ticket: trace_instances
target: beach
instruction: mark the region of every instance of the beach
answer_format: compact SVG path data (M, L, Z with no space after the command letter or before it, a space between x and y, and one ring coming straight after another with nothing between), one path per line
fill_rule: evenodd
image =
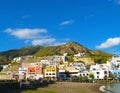
M44 84L45 85L41 86L42 82L41 85L39 82L39 85L35 85L38 83L35 84L35 83L31 85L35 88L31 88L31 86L30 88L31 84L29 85L30 84L26 85L30 87L28 87L20 88L18 84L20 83L13 83L12 85L8 83L8 84L6 83L5 85L4 83L0 85L0 93L104 93L100 91L100 88L104 89L101 87L103 85L100 83L83 83L73 82L69 82L63 81L65 82L57 82L46 84L48 85Z
M30 91L32 90L28 90L21 93L104 93L100 91L99 88L101 85L102 84L94 83L83 83L69 82L56 82L55 84L51 84L46 87L42 88L41 87L34 91L35 90Z

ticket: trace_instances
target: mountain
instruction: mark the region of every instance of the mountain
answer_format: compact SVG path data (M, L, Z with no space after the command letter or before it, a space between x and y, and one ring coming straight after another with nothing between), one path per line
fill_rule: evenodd
M108 53L107 53L97 50L91 50L87 48L82 45L81 45L76 42L69 42L67 43L62 45L54 46L37 46L25 47L20 49L16 49L3 52L0 52L0 64L8 64L14 57L23 56L29 55L33 55L37 57L51 56L54 55L64 55L62 54L67 53L68 55L68 60L75 61L72 58L74 54L83 53L85 53L85 56L83 57L88 58L92 58L92 60L96 63L103 63L107 61L105 60L107 60L113 55Z
M87 52L87 54L90 50L87 48L86 48L83 46L75 42L69 42L69 43L57 46L48 46L44 47L35 54L35 56L39 57L40 56L45 56L58 55L63 55L65 53L69 54L67 55L72 55L76 54L80 52Z
M42 46L31 46L27 47L24 47L20 49L14 49L3 52L0 52L0 64L6 64L10 63L13 58L16 57L29 55L33 55L34 54L42 48Z
M104 52L103 52L99 50L91 50L87 48L82 45L81 45L76 42L69 42L69 43L57 46L50 46L42 47L35 55L35 56L40 57L46 56L59 55L64 55L62 54L67 53L68 55L68 60L72 62L73 61L75 61L74 58L75 60L76 58L74 57L72 56L75 54L82 53L86 53L84 54L86 55L81 58L77 58L77 59L76 62L77 61L82 61L80 60L84 61L84 58L86 62L86 59L91 59L87 61L93 61L95 63L104 63L112 57L112 54L111 54Z

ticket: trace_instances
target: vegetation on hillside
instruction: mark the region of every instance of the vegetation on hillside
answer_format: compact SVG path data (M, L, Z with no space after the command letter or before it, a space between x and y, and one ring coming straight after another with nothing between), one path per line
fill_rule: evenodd
M103 52L99 50L95 50L94 52L93 50L89 56L94 59L94 62L100 64L104 63L108 60L112 58L111 57L114 55L110 54L109 54L105 52Z
M71 62L74 61L72 57L74 56L72 55L79 53L83 53L84 51L85 55L84 57L88 57L89 59L89 57L94 59L95 63L104 63L110 58L111 58L112 55L101 51L97 50L94 51L87 48L75 42L69 42L69 43L57 46L38 46L24 47L20 49L16 49L3 52L0 53L0 64L6 64L10 63L13 58L16 57L30 55L35 55L37 57L51 56L56 55L64 55L62 54L66 53L68 54L67 59L67 60Z
M45 56L58 55L63 55L65 53L69 54L67 55L72 55L76 54L80 52L83 52L88 53L90 50L79 44L75 42L70 42L68 43L63 45L55 46L50 46L44 47L35 54L35 56L39 57L40 56Z
M6 64L10 63L13 58L16 57L22 56L31 55L35 54L38 50L42 48L42 46L32 46L28 47L24 47L20 49L16 49L10 50L3 52L0 53L0 64Z
M93 59L95 63L99 63L100 64L104 63L112 57L112 54L111 54L104 52L103 52L99 50L94 50L94 51L84 47L84 46L81 45L75 42L70 42L68 43L63 45L55 46L50 46L44 47L38 51L35 55L35 56L40 57L46 56L59 55L64 55L62 54L66 53L68 54L67 59L69 62L74 62L73 58L72 58L74 54L76 54L80 52L80 53L84 52L85 54L84 58L85 57L88 57L89 59L89 57Z

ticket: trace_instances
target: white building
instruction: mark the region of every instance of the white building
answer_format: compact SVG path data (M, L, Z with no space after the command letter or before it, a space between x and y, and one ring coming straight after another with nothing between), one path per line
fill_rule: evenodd
M105 77L109 77L109 71L107 70L95 70L94 73L94 79L104 79Z
M15 57L17 58L13 58L13 62L20 62L22 58L23 57Z
M83 76L81 77L85 76L89 76L90 75L89 71L83 71L79 73L79 76Z
M28 71L28 68L19 68L19 75L23 75L27 72L25 71Z

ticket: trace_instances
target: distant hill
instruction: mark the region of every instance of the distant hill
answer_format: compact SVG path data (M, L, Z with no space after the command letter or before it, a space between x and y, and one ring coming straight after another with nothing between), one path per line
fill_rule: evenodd
M63 45L55 46L50 46L42 47L35 55L35 56L40 57L46 56L59 55L64 55L62 54L67 53L69 57L67 58L72 59L70 58L74 56L72 55L79 53L83 53L84 51L85 55L84 58L90 58L96 63L104 63L113 56L111 55L113 54L111 54L104 52L103 52L99 50L91 50L87 48L82 45L81 45L76 42L70 42L68 43Z
M10 50L4 52L0 52L0 64L6 64L10 63L13 58L16 57L29 55L33 55L34 54L42 48L42 46L30 46L28 47L24 47L20 49L16 49Z
M80 52L87 52L87 54L90 50L79 44L75 42L69 42L69 43L57 46L48 46L44 47L38 51L38 52L34 55L38 57L39 56L45 56L58 55L63 55L65 53L69 54L67 55L72 55L76 54Z
M70 42L62 45L56 46L37 46L25 47L20 49L16 49L3 52L0 53L0 64L8 64L14 57L23 56L30 55L34 55L38 57L50 56L55 55L64 55L62 54L67 53L69 57L67 58L71 58L74 54L80 53L83 53L84 51L85 55L84 57L88 58L92 58L93 59L95 63L103 63L107 61L105 60L107 60L113 55L108 53L107 53L97 50L91 50L87 48L82 45L81 45L76 42Z

